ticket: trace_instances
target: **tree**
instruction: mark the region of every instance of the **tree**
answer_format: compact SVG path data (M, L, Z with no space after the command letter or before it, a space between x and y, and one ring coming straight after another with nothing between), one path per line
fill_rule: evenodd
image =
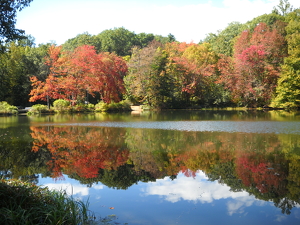
M1 0L0 5L0 43L4 41L9 41L23 38L24 36L24 31L19 29L15 28L16 19L16 15L17 11L20 11L25 7L29 6L30 2L32 2L32 0Z
M123 56L130 55L130 51L133 46L137 44L136 35L135 33L128 30L123 27L119 27L121 28L116 28L108 30L105 30L99 34L97 36L101 43L101 51L113 53L112 52L116 53L119 56Z
M162 44L156 41L152 41L147 47L141 49L137 47L132 49L132 56L128 63L129 68L129 72L125 79L126 86L128 91L129 97L136 102L149 105L153 107L159 107L163 102L164 94L167 90L165 83L165 74L163 70L164 56L162 49L161 51Z
M218 54L222 54L228 56L232 56L233 54L233 48L236 37L241 33L244 27L244 25L238 22L231 22L233 23L229 23L227 27L223 30L218 32L217 34L209 33L206 37L203 42L207 42L211 44L212 49Z
M74 51L74 49L80 46L85 45L89 45L94 46L97 52L100 52L101 48L101 43L98 37L96 36L94 36L86 32L85 33L79 34L75 37L67 40L62 46L63 50L66 51Z
M78 47L72 52L62 52L61 47L51 46L49 49L49 55L46 60L46 63L49 67L50 73L44 82L33 77L31 79L33 88L30 94L32 96L29 100L33 102L40 99L49 102L49 99L56 99L61 98L72 102L73 105L84 100L87 93L93 95L99 93L103 101L108 103L112 101L118 102L125 91L123 80L123 76L127 73L127 66L124 60L112 53L101 53L97 54L94 46L83 45Z
M283 16L276 13L270 13L268 14L264 14L254 18L243 25L243 30L248 30L251 32L253 32L257 25L261 23L265 23L267 26L272 27L274 23L275 23L278 21L284 21L284 17Z
M284 25L275 23L273 28L264 23L259 23L252 33L248 30L242 32L242 33L237 40L234 47L235 48L233 61L232 61L224 56L221 62L224 67L219 66L222 76L219 78L225 82L225 87L231 90L235 102L242 105L253 107L269 105L270 101L275 89L280 70L280 65L286 55L286 44L283 35L275 28Z
M300 58L299 44L300 42L300 18L299 16L300 10L298 9L286 16L289 22L286 28L287 34L286 38L288 43L288 50L289 56L285 58L283 66L282 64L282 69L276 90L276 95L271 104L272 107L295 108L300 107L300 62L299 64Z
M169 55L168 73L172 77L174 84L174 88L173 92L177 99L188 106L191 104L202 105L214 102L213 98L214 98L215 87L214 79L217 72L216 65L218 58L215 52L211 49L211 45L208 43L199 44L189 43L191 44L173 42L167 45L167 51Z
M155 37L153 34L140 33L136 35L137 40L137 44L136 45L140 47L141 48L142 48L146 47L149 43L153 41Z
M30 88L29 74L31 70L30 66L28 63L27 53L30 51L30 46L26 46L26 42L20 41L7 43L5 46L5 52L0 53L1 62L0 65L0 77L2 78L0 82L1 89L0 90L0 99L4 100L13 105L22 106L26 106L28 102L28 95Z
M279 6L278 4L273 10L273 13L279 14L283 16L284 16L289 13L293 11L293 7L288 0L280 0Z

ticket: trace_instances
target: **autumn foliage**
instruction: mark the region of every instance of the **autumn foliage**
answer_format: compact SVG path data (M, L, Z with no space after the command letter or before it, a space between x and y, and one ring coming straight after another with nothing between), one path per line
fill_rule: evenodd
M231 91L235 102L239 102L252 107L264 106L269 104L277 84L277 80L280 74L280 65L286 55L286 45L284 36L277 30L275 25L272 27L267 26L264 22L257 25L252 33L248 30L241 33L234 46L234 57L222 56L219 62L219 69L221 73L220 81L225 83L225 87Z
M48 166L53 178L58 178L62 176L62 172L69 174L76 174L81 177L88 178L98 177L100 169L116 169L127 162L129 151L122 147L122 138L115 140L113 145L108 138L108 137L112 138L117 136L108 129L104 129L102 130L77 127L31 127L31 135L34 140L33 142L32 151L36 152L46 148L51 153L52 159L48 162ZM118 138L123 136L118 132Z
M101 100L108 103L112 101L117 102L121 100L121 96L126 91L123 82L123 77L127 71L127 65L123 59L112 53L106 53L104 52L97 54L94 46L83 45L78 47L73 52L62 52L61 47L53 46L49 47L49 55L46 59L45 63L49 66L50 72L45 81L38 80L35 76L31 77L32 87L33 87L30 93L31 97L29 101L33 102L39 100L47 101L50 99L63 99L71 101L74 105L78 101L83 101L87 93L93 96L97 93L100 94Z

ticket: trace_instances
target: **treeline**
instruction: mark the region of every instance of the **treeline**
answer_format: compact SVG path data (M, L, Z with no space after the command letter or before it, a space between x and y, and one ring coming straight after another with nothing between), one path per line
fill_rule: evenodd
M25 40L5 44L5 49L0 55L0 100L14 105L29 106L33 102L50 104L56 99L64 99L76 104L84 102L117 102L125 99L129 100L134 104L144 104L156 108L189 108L234 106L296 108L300 108L300 77L299 73L300 61L299 45L300 41L300 9L293 9L287 1L280 1L279 5L275 7L272 13L259 16L244 24L236 22L230 23L225 29L214 34L210 32L204 40L197 43L179 43L171 33L166 37L144 33L136 34L122 27L104 31L97 35L92 35L84 33L68 40L61 46L49 43L35 47L33 38L29 37Z

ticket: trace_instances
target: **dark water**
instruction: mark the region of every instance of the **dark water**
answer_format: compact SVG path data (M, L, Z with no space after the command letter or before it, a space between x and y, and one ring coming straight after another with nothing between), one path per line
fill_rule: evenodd
M300 115L296 113L273 112L211 111L171 111L157 113L129 114L61 115L34 117L21 116L15 117L0 117L0 173L7 178L18 178L57 189L64 189L75 197L84 200L89 199L91 209L99 217L105 217L109 215L107 224L160 224L164 225L179 224L300 224Z

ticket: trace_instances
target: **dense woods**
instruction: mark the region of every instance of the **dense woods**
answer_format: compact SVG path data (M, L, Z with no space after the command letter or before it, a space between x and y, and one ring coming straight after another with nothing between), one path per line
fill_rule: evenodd
M133 104L143 104L155 108L193 108L234 106L257 107L300 108L300 77L299 73L300 57L299 45L300 35L300 9L295 9L286 1L281 1L271 13L259 16L244 24L232 21L225 29L213 34L207 34L206 38L198 43L179 43L171 33L166 37L158 35L143 33L136 34L122 27L103 31L97 35L84 33L68 40L60 46L52 43L42 44L35 46L33 37L29 36L25 38L7 42L2 44L3 50L0 54L0 101L5 101L12 105L25 107L38 103L51 105L55 99L64 99L69 101L74 105L86 102L96 103L102 101L106 103L115 102L127 99Z

